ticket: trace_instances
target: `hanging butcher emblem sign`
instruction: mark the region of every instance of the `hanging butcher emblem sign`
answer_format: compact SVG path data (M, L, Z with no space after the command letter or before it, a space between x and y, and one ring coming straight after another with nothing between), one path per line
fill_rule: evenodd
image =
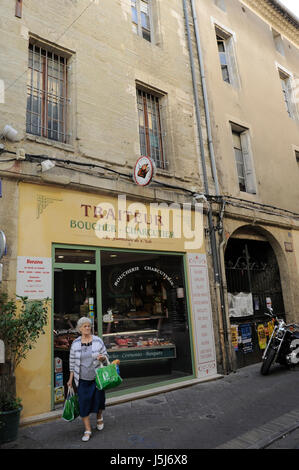
M137 161L134 168L133 179L136 184L141 186L145 186L149 184L154 176L155 172L155 165L152 159L147 156L141 156Z

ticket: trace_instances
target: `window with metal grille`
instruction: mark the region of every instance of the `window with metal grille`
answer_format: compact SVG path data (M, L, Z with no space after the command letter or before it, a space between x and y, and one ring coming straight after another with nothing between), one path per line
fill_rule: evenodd
M69 143L69 136L67 126L68 102L68 61L66 57L58 54L43 47L40 47L33 44L29 44L29 56L27 86L27 103L26 126L26 132L35 135L45 137L52 140L64 143Z
M146 155L152 158L159 169L167 169L167 164L164 157L162 135L162 129L159 97L139 89L137 89L137 101L138 109L139 129L140 147L141 155Z
M145 39L151 43L152 30L151 21L152 23L151 14L151 0L131 0L132 22L132 26L133 32L137 34Z

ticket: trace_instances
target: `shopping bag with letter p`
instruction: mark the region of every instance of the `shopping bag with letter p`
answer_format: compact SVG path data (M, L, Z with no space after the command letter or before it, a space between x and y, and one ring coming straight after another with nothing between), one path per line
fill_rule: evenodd
M107 367L102 365L97 369L96 370L96 375L95 379L97 388L100 390L105 390L113 388L121 384L122 383L122 379L118 373L117 371L116 364L112 363L108 363Z

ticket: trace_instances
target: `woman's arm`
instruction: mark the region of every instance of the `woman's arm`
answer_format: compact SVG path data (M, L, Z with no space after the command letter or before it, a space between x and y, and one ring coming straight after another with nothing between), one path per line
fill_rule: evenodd
M69 379L67 383L67 385L70 389L72 386L72 385L74 377L75 359L75 357L73 345L72 345L70 350L69 363L69 368L70 372Z
M72 388L73 384L74 372L71 371L69 377L69 379L67 383L68 388Z
M100 344L98 353L97 358L98 361L103 362L107 362L108 360L109 355L108 355L104 342L99 338L100 340Z

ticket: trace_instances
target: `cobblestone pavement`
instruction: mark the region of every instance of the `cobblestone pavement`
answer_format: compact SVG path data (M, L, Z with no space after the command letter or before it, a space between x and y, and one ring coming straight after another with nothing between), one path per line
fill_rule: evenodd
M275 449L288 443L293 448L298 448L299 405L298 401L299 379L299 368L287 370L277 364L268 376L261 376L259 372L260 364L256 364L238 370L217 380L198 384L149 397L110 406L106 408L104 416L105 426L103 431L97 431L94 424L93 434L89 442L82 442L83 424L80 418L69 424L61 419L20 428L18 440L0 446L3 449L124 449L134 451L144 449L243 449L270 448L272 442ZM290 437L281 440L284 434Z

